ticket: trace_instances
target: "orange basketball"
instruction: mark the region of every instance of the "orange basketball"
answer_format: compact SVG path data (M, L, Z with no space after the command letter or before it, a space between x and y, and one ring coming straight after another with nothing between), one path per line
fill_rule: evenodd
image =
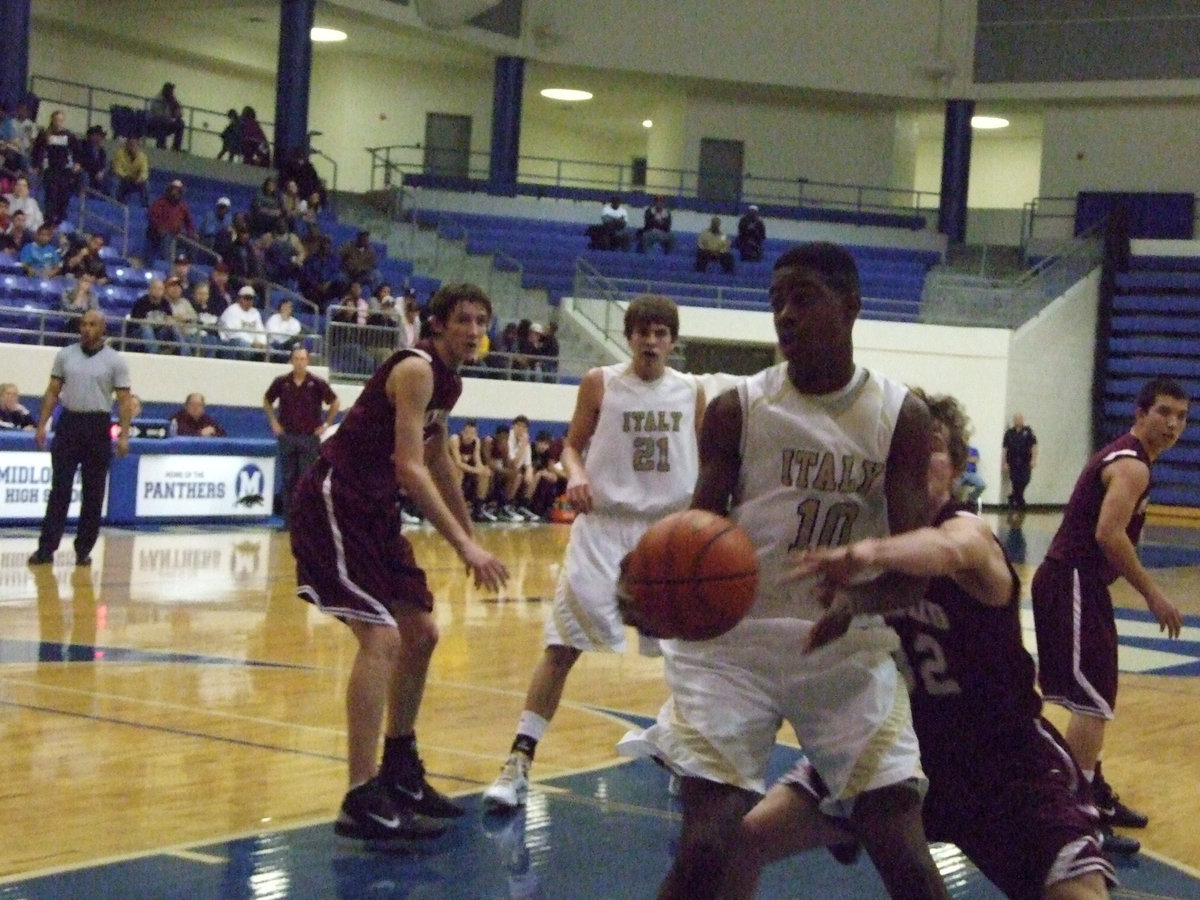
M622 582L625 619L653 636L689 640L708 640L727 632L743 617L753 602L758 581L758 559L749 537L733 521L704 510L692 509L669 515L650 527L627 558Z

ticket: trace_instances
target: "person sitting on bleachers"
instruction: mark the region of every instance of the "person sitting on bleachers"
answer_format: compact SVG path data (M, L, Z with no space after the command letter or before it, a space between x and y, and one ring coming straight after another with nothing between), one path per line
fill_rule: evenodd
M279 203L289 231L297 231L304 213L307 207L307 201L305 195L300 194L296 181L292 179L284 180L282 191L279 194Z
M278 361L286 361L290 359L292 348L303 343L305 337L302 323L293 315L294 303L291 298L285 297L279 303L277 311L270 316L265 325L268 343L271 353L271 358Z
M210 313L218 318L230 305L235 303L233 289L230 285L230 267L223 261L219 261L214 266L208 280L209 294L207 306Z
M266 333L261 315L255 304L257 297L255 289L249 285L243 285L238 291L235 304L226 309L221 315L219 320L221 341L225 348L225 355L231 358L264 358L266 347Z
M370 243L370 231L363 229L357 232L354 242L344 244L339 252L339 261L340 269L347 281L356 281L369 291L379 279L378 260L375 252Z
M95 289L96 280L90 272L85 271L80 273L62 294L60 306L61 310L74 316L80 316L88 310L100 310L100 301Z
M710 262L717 261L724 272L731 273L734 268L734 257L729 248L729 238L721 232L721 220L719 216L713 216L709 227L698 235L695 268L696 272L704 272Z
M175 238L182 235L195 239L196 227L189 207L184 198L184 186L182 180L176 179L170 182L162 195L150 204L148 211L147 242L147 254L150 260L160 260L167 261L173 258Z
M557 338L558 322L549 322L542 335L539 349L541 357L540 362L540 367L543 374L543 381L552 382L556 381L559 363L560 346Z
M14 105L12 114L5 115L0 123L0 142L4 146L5 166L15 173L29 169L32 146L38 131L37 125L30 116L28 103L19 102Z
M309 250L302 263L299 278L299 291L308 299L319 305L324 303L336 296L339 290L340 269L338 261L333 251L332 240L328 235L321 234L309 242Z
M404 318L397 304L397 299L393 294L389 283L384 282L375 289L370 301L371 310L368 319L368 324L391 327L398 327Z
M18 210L11 217L10 223L0 238L0 248L19 256L24 246L32 241L32 235L26 225L26 213L22 210Z
M204 395L196 392L187 395L184 406L174 413L170 419L170 435L180 437L226 437L226 431L221 424L207 413Z
M179 335L173 324L173 311L170 303L166 297L166 285L162 279L152 278L148 284L147 293L138 298L128 314L132 330L140 337L141 351L157 354L162 350L160 342L179 342Z
M587 233L589 240L589 248L600 250L628 250L632 244L634 233L628 226L628 213L622 205L619 197L614 195L602 208L598 225L589 226Z
M348 287L345 295L328 309L328 314L331 320L339 323L350 324L366 325L370 311L370 305L368 301L363 295L362 285L356 281L352 281Z
M241 118L241 153L244 164L268 167L271 163L271 153L270 142L258 121L255 109L250 106L245 106L242 111Z
M262 256L265 274L269 281L295 289L300 273L304 255L304 248L298 236L287 228L287 219L281 215L276 221L272 229L258 239L258 247Z
M643 253L657 244L662 245L665 254L671 254L675 243L675 237L671 230L672 226L672 213L664 206L664 197L656 196L652 205L644 211L644 227L637 232L637 252Z
M205 246L219 253L217 249L218 239L222 233L227 233L231 244L233 233L233 219L231 211L231 203L229 197L220 197L216 202L213 208L206 213L199 230L199 240Z
M0 251L9 249L6 238L12 227L12 220L9 209L9 203L6 197L0 194Z
M101 125L93 125L87 129L84 141L79 146L78 162L87 179L87 187L106 194L110 193L110 185L107 153L104 146L105 130Z
M182 107L175 95L175 84L167 82L163 85L161 91L150 101L146 125L147 134L155 138L158 149L165 149L167 137L171 137L172 143L171 150L181 151L185 128Z
M235 241L223 258L230 271L231 280L239 287L246 284L262 281L265 277L265 269L261 255L251 239L249 229L239 228L236 232Z
M227 111L227 123L220 135L222 146L215 159L227 158L231 162L241 155L241 120L237 109L232 108Z
M178 250L174 256L170 270L167 275L179 278L184 286L185 290L189 290L197 284L207 280L202 272L192 268L190 256L186 250Z
M324 206L326 202L326 191L325 184L319 176L309 157L309 151L298 146L280 168L280 176L285 182L291 180L296 182L299 195L310 200L315 193L319 197L320 205Z
M192 324L181 326L181 330L187 343L192 347L194 355L212 358L220 344L216 327L219 317L211 305L212 291L212 282L204 281L193 285L191 289L190 306L195 316L187 317ZM185 310L183 315L188 316Z
M21 404L18 386L13 383L0 384L0 429L27 430L36 429L36 423L28 409Z
M734 241L734 245L739 251L742 262L762 260L766 237L765 224L759 216L758 206L751 204L744 215L739 219L737 236Z
M85 273L91 276L94 284L100 285L107 284L109 280L105 264L101 254L106 241L104 234L97 231L88 236L84 245L67 256L64 268L68 276L78 277Z
M18 211L22 211L26 214L25 224L32 234L44 223L44 217L38 201L30 193L29 179L23 174L14 181L11 195L6 195L9 202L10 214L15 215Z
M150 173L148 158L140 146L140 140L136 137L128 137L121 149L117 150L110 164L112 173L116 180L114 191L114 200L123 204L131 193L138 195L143 206L149 207L148 190L148 181Z
M29 276L44 279L54 278L62 273L63 263L59 247L52 241L53 233L51 226L44 222L35 232L33 241L25 243L20 252L18 259Z
M198 327L198 315L192 301L184 294L186 281L175 274L164 280L165 297L171 308L171 316L177 334L181 343L180 355L203 355L202 342L198 340L201 333Z
M406 288L403 295L403 346L408 347L414 346L420 338L421 327L420 310L415 291L411 288Z
M249 213L249 226L252 236L257 237L271 230L283 212L278 193L277 182L274 176L268 176L263 181L258 192L252 197Z

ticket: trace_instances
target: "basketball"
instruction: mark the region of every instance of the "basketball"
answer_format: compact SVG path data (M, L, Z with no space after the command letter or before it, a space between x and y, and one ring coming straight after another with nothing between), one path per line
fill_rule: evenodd
M652 636L688 640L708 640L725 633L740 621L753 602L758 581L758 559L749 537L733 521L705 510L690 509L667 516L651 526L625 560L621 596L626 621Z

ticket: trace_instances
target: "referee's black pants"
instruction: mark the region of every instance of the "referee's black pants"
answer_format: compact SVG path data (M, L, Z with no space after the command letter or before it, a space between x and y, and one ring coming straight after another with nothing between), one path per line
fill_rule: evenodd
M38 552L43 555L51 555L57 550L65 529L76 469L81 469L81 510L74 544L76 555L80 558L89 556L99 534L107 477L112 455L110 413L77 413L65 411L59 417L51 446L52 484L39 540Z

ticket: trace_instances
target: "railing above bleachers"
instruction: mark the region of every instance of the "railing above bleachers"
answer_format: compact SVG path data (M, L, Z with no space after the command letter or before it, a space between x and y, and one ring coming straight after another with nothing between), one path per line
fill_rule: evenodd
M531 156L518 157L517 185L495 190L489 183L490 153L443 151L418 145L390 145L370 148L372 189L405 185L453 190L503 193L602 202L615 193L632 205L648 205L655 195L667 196L672 208L731 214L742 211L747 204L757 204L763 216L882 226L920 230L927 226L927 215L938 208L939 197L937 193L877 186L813 181L801 176L793 178L766 177L745 173L737 180L733 197L724 192L718 198L705 188L700 171ZM454 173L428 165L428 160L449 155L459 158L464 164Z

